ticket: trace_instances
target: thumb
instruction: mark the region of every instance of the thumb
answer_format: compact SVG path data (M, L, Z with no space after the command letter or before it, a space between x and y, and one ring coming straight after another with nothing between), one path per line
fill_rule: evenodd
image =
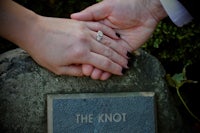
M71 13L71 18L73 19L85 21L96 21L101 20L107 17L110 12L110 9L107 4L103 1L101 2L100 2L89 7L80 12L72 14Z

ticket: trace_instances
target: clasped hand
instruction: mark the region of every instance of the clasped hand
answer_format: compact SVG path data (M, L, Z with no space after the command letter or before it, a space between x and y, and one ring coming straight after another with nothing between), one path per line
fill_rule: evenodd
M127 68L128 59L127 54L127 49L122 45L127 43L117 37L115 32L110 28L100 23L96 22L83 22L69 19L42 17L40 17L40 22L38 28L40 34L37 34L38 41L31 45L32 48L29 52L35 61L42 66L59 75L86 76L90 76L94 79L106 80L113 74L118 75L122 75L123 68ZM103 39L100 41L96 40L97 31L100 30L104 33Z

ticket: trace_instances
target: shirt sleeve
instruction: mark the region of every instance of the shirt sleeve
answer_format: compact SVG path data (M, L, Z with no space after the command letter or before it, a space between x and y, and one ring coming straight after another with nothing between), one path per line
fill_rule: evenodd
M183 5L177 0L160 0L160 1L162 5L169 17L172 21L173 23L179 27L181 27L186 24L187 24L192 21L193 17L191 15Z

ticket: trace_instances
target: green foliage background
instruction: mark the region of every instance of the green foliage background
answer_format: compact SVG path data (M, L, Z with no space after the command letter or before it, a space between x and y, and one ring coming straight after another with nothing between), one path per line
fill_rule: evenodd
M152 37L147 41L143 47L146 50L150 53L157 57L158 59L164 63L169 62L167 63L174 62L179 62L183 66L189 63L190 64L198 63L200 59L200 53L199 55L200 49L200 24L196 22L193 22L181 28L174 25L169 18L168 18L159 23L159 24L155 30L155 31Z

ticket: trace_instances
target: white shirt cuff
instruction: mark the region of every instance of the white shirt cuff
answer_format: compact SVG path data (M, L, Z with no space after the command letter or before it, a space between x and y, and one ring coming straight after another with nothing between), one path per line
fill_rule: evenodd
M175 25L179 26L180 27L181 27L186 24L192 21L193 18L184 6L177 0L160 0L160 1L162 5L169 17Z

